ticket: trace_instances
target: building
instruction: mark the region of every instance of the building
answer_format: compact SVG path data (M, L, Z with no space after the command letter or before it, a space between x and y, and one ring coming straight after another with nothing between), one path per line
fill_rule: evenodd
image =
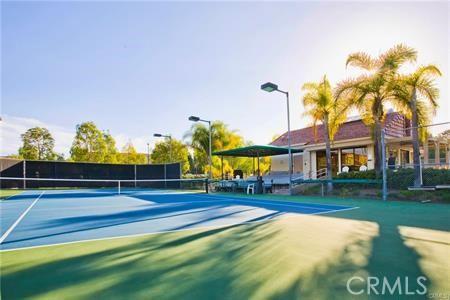
M355 171L374 168L374 147L370 127L364 124L362 120L353 118L344 123L336 134L331 146L332 170L334 175L346 170ZM311 127L291 131L291 143L293 148L302 149L303 153L295 154L293 161L295 175L302 176L306 178L318 178L326 169L325 145L323 137L323 125L318 125L315 130ZM385 122L387 155L395 157L396 166L412 167L413 157L411 132L407 129L411 126L410 121L401 114L396 112L391 112L387 114ZM421 146L422 161L425 166L438 168L449 168L450 162L450 144L449 137L429 136L426 143ZM285 155L272 157L271 173L288 172L288 157ZM287 131L270 144L277 146L287 146Z

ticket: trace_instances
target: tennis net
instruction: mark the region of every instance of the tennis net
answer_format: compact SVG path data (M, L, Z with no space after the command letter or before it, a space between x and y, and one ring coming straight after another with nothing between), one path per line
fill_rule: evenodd
M128 180L89 179L71 179L49 178L31 178L9 177L0 177L0 186L2 190L48 190L67 191L73 193L79 191L86 193L92 192L97 193L123 194L132 193L178 193L182 192L207 193L207 183L206 179L162 179Z

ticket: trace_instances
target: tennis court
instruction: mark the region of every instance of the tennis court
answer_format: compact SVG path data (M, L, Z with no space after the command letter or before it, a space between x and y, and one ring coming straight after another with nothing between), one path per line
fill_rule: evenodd
M210 194L194 189L184 190L165 188L143 188L137 189L124 187L119 194L115 188L97 189L43 189L27 190L0 202L2 219L1 234L1 248L4 250L110 238L166 232L208 227L209 228L264 221L291 214L306 214L310 215L323 214L357 208L348 206L291 202L284 202ZM181 181L171 181L164 186L176 183L179 187Z
M200 188L201 184L168 182L159 183L141 182L124 184L120 191L112 184L104 188L94 188L92 181L89 188L43 188L27 190L0 201L2 246L0 253L2 278L2 299L215 299L219 298L236 299L348 299L346 280L354 276L366 276L414 278L425 275L428 293L445 293L450 287L448 282L449 266L448 262L449 238L448 207L443 205L352 199L271 195L209 194ZM413 281L411 289L419 288Z

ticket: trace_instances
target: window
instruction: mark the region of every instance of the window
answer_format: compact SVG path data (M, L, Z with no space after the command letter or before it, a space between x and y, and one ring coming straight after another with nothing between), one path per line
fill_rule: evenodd
M353 148L351 149L342 149L341 155L341 159L342 165L350 166L354 165L354 150Z
M446 151L447 153L446 145L444 144L440 144L440 151L439 153L440 163L446 163Z
M434 162L435 161L436 153L435 148L435 144L433 143L429 143L428 146L428 159L430 162Z
M368 157L367 152L367 148L365 147L357 147L359 148L355 148L341 149L341 161L342 167L347 166L348 166L351 171L359 171L360 167L363 165L367 166Z
M317 171L321 169L327 168L326 167L326 152L324 151L317 151L316 153ZM338 164L338 155L337 150L331 150L331 160L332 174L335 175L337 174Z
M401 164L409 164L410 162L410 151L406 150L403 150L402 148L401 153Z
M367 148L356 148L354 149L355 161L355 165L359 166L366 165L367 165Z

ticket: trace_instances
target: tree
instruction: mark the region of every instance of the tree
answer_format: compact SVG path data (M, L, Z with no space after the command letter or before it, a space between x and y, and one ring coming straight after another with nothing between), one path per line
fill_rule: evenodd
M142 153L138 153L135 148L131 141L130 141L122 148L121 152L117 154L118 162L124 164L145 164L146 162L146 155Z
M193 149L193 157L192 161L195 163L194 167L195 171L209 172L208 158L209 148L209 129L202 124L197 123L192 126L190 131L185 134L185 138L189 140L189 144ZM236 131L229 129L227 125L220 121L213 122L211 127L212 135L212 152L236 148L252 144L245 141L243 137L239 135ZM218 157L213 157L212 162L212 171L213 177L220 177L223 169L224 174L232 172L237 169L242 170L244 173L249 174L253 173L253 161L251 158L237 157L224 157L223 162L223 167L221 164L222 160ZM266 172L270 167L270 158L261 158L260 168L262 173Z
M35 127L27 130L21 137L23 144L19 151L19 155L25 159L40 160L53 160L56 156L54 152L54 140L52 136L49 131L45 128L39 127Z
M190 131L185 134L185 138L190 139L189 143L193 150L196 163L199 168L204 172L209 172L208 156L209 154L209 128L200 123L197 123L192 126ZM212 152L220 150L235 148L244 145L244 139L234 131L228 129L227 125L220 121L216 121L211 124L212 148ZM214 177L221 173L222 167L220 164L220 159L213 158L212 161L213 168L212 172Z
M202 168L204 168L208 165L209 145L209 128L200 123L197 123L192 126L190 131L184 137L190 139L190 144L194 151L195 156ZM212 152L219 150L228 149L241 146L244 144L243 138L233 131L230 131L224 123L220 121L216 121L211 124L212 147Z
M414 187L420 187L420 140L424 140L427 134L426 129L420 126L429 125L431 118L431 114L434 114L438 106L437 101L439 95L439 91L434 84L434 79L438 76L442 76L438 67L434 65L420 66L414 73L403 75L397 75L396 84L394 87L395 97L400 101L395 104L403 111L408 111L407 117L411 119L411 128L413 148L414 180Z
M167 138L164 140L156 143L155 147L151 154L151 159L153 163L159 163L164 164L177 162L181 163L182 171L183 174L187 173L190 170L189 155L187 146L180 141L172 138Z
M193 148L194 152L194 156L197 163L201 170L199 171L206 171L208 163L209 147L209 128L204 125L200 123L195 123L191 128L191 130L185 134L184 138L189 140L189 145ZM218 149L222 149L223 145L227 143L228 138L227 136L229 132L224 123L219 121L211 123L211 145L212 153Z
M374 140L375 160L375 168L379 177L381 170L382 163L381 154L381 133L386 114L386 104L398 101L393 92L393 87L395 83L396 75L400 67L407 62L414 62L417 57L417 52L412 48L399 44L375 58L364 52L359 52L350 54L345 65L358 68L367 72L358 77L345 80L338 84L335 93L335 98L343 98L359 110L364 122L371 127Z
M118 152L116 147L116 143L114 139L111 134L108 131L103 134L104 141L105 139L106 150L104 160L105 163L118 163Z
M76 126L76 134L70 151L72 160L74 161L89 162L95 162L99 163L104 162L107 153L108 147L104 135L97 127L93 122L85 122Z
M446 130L440 133L439 136L440 137L444 139L449 139L450 141L450 129L449 129L447 130Z
M322 81L318 83L310 82L303 85L302 90L306 92L303 97L302 101L305 108L305 115L312 119L313 126L315 133L317 123L321 123L323 127L323 136L326 148L326 161L327 175L328 179L332 179L331 160L331 142L340 126L346 119L346 110L348 106L341 100L334 98L331 86L325 75ZM332 187L331 182L328 186L328 190L331 191Z

